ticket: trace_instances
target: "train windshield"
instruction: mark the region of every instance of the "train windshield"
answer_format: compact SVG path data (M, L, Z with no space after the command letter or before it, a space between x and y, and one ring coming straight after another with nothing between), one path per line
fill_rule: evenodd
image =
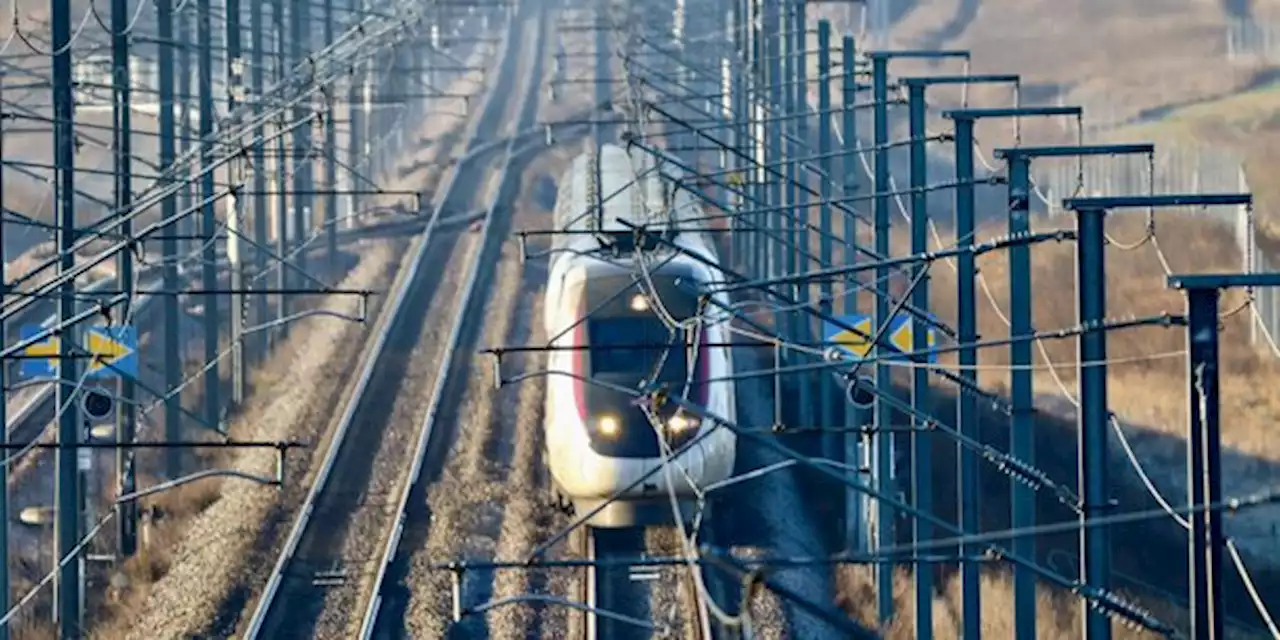
M616 317L587 320L589 341L592 346L590 353L590 365L593 375L634 378L635 382L652 375L653 371L662 364L656 381L679 385L685 382L689 373L687 341L683 331L677 330L674 335L655 315Z

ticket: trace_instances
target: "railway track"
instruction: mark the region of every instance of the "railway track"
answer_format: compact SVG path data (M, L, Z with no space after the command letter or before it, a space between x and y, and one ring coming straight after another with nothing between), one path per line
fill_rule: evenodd
M531 127L530 88L514 91L520 63L531 47L541 47L541 35L528 39L526 22L541 21L541 12L526 3L513 9L496 73L470 132L465 154L443 186L423 235L413 244L391 290L387 309L360 361L359 373L335 427L329 449L245 633L245 637L371 637L384 612L395 608L389 574L404 532L426 518L416 498L450 441L448 425L436 424L451 382L453 354L462 349L478 323L474 320L511 208L502 206L509 181L510 153L518 135L500 143L503 128L518 133ZM490 195L478 234L456 235L439 228L445 216L473 210L483 193ZM481 149L505 150L508 154L487 182L493 156Z
M11 442L28 442L40 436L53 414L53 387L45 385L37 391L9 406L6 428ZM358 226L341 228L337 231L338 246L346 246L374 238L399 237L421 232L425 226L424 216L391 216L380 220L376 218ZM161 268L145 267L138 270L138 295L134 302L136 322L140 325L156 299L154 292L161 290ZM15 326L32 324L50 327L56 320L51 303L34 305L9 322L11 339L16 338ZM289 257L306 256L325 250L325 245L314 241L322 237L323 229L317 228L310 237L298 239L301 244L289 253ZM440 230L461 228L474 222L479 216L473 213L440 220ZM112 290L116 281L114 276L100 279L85 287L83 293ZM181 265L179 269L180 288L186 288L199 274ZM493 140L472 150L473 155L489 153L505 143L505 139ZM218 272L225 274L228 265L224 245L216 247ZM451 146L445 143L464 127L460 121L457 128L440 137L441 149L446 156ZM541 130L528 129L510 135L522 139L541 134ZM188 297L182 296L180 306L185 306ZM466 51L472 58L476 57L476 51ZM82 312L86 305L76 310ZM17 479L11 476L11 483Z
M436 597L448 591L439 589L440 573L421 569L416 559L428 550L432 533L442 527L462 526L450 517L451 495L448 505L437 501L436 483L444 471L448 457L470 455L453 450L454 445L474 441L472 429L486 431L494 425L461 410L474 391L472 371L479 339L491 323L502 333L515 315L498 309L512 310L519 300L494 298L493 313L486 308L498 289L510 281L510 260L503 259L503 250L515 217L519 180L530 151L538 142L511 142L499 172L502 182L483 225L480 254L466 283L464 298L446 342L446 356L440 360L417 449L425 470L401 495L401 512L416 512L418 517L405 517L403 528L384 554L385 591L389 597L378 625L379 637L423 637L417 626L439 621L445 610L435 610ZM538 112L538 90L545 74L548 4L537 4L540 0L523 0L527 14L512 35L521 45L516 75L523 84L514 92L517 97L510 105L513 126L518 130L532 126ZM500 454L482 446L483 459L475 468L498 466ZM492 403L483 408L471 406L475 414L492 409Z
M704 601L699 596L692 569L682 565L627 564L637 558L683 556L683 548L679 540L680 531L675 527L612 529L586 529L574 534L571 543L580 557L599 564L584 568L578 599L588 607L580 616L579 631L572 635L590 640L621 638L684 638L688 640L711 640L715 637L709 612Z

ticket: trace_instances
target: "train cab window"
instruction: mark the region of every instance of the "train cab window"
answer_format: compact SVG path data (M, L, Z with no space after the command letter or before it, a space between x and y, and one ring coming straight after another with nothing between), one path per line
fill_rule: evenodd
M673 345L672 335L666 326L655 316L617 317L587 320L588 341L594 347L590 353L590 365L593 375L626 374L635 374L637 383L641 378L650 375L661 359L662 365L658 380L664 382L681 383L686 380L688 373L687 349L684 337L677 332ZM672 348L666 349L653 347L672 343Z

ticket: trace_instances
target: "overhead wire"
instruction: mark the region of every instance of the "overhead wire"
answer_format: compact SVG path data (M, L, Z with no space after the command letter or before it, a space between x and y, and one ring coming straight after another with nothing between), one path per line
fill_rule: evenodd
M1108 411L1108 422L1122 447L1127 460L1148 493L1182 528L1190 530L1189 521L1178 515L1155 484L1138 457L1115 412ZM1255 607L1261 617L1275 636L1280 637L1274 619L1261 597L1232 537L1228 536L1224 543ZM1147 234L1144 239L1129 247L1121 247L1122 251L1139 247L1149 241L1152 245L1166 277L1173 275L1168 258L1160 247L1155 225L1154 210L1148 209ZM1042 342L1037 340L1036 344L1046 362L1046 368L1065 399L1079 410L1079 400L1070 392L1050 359ZM984 279L979 275L980 282L989 301L1002 321L1011 326ZM1243 305L1231 311L1220 314L1220 320L1233 316L1252 302L1253 295L1251 289ZM1149 168L1150 192L1154 196L1155 155L1149 155ZM980 151L977 156L989 170L995 170ZM1037 195L1048 205L1048 200L1036 189ZM1108 364L1119 364L1117 360L1108 358ZM1250 218L1253 207L1249 206Z
M170 194L175 193L181 188L177 183L163 188L158 192L153 192L148 196L141 199L131 212L115 212L120 215L110 218L111 223L105 226L110 228L122 223L124 219L131 219L138 216L140 211L151 205L150 200L166 197ZM71 271L76 275L94 267L102 261L110 257L126 246L121 244L98 254L97 258L91 258ZM13 305L7 305L0 310L0 316L7 317L31 304L31 300L21 300ZM286 129L279 129L268 138L264 138L264 141L283 135L293 128L300 124L306 124L314 121L315 117L314 114L289 125ZM300 95L288 100L284 106L277 109L286 109L297 104L300 100L310 96L316 89L308 90L305 85ZM213 170L232 159L235 154L219 156L211 167L201 170L200 174ZM58 276L38 289L50 289L66 277L74 277L70 274ZM365 33L366 42L393 30L393 28L380 30L372 34ZM38 272L53 265L54 261L50 260L32 270ZM329 70L334 77L327 80L332 81L343 75L343 70ZM240 127L245 131L253 131L257 125L251 122ZM194 158L200 155L200 148L196 148L186 157ZM354 55L359 56L360 53L368 54L358 47ZM84 247L85 241L79 241L77 249ZM175 163L172 170L176 172L181 168ZM166 224L172 221L166 220L161 223ZM146 195L148 190L144 190L143 194ZM150 202L144 206L142 202ZM151 226L158 229L158 225ZM318 77L312 79L319 81ZM184 215L190 215L190 211ZM231 135L231 131L226 134ZM153 184L153 189L157 186Z
M661 420L651 407L640 405L659 441L660 466L663 470L667 496L685 554L692 558L700 558L700 552L697 544L698 526L706 505L705 494L689 473L687 466L673 461L673 453ZM675 318L666 307L652 279L652 265L642 246L636 246L632 262L646 287L652 309L672 334L685 336L682 345L692 356L686 358L686 379L680 393L685 400L692 387L701 351L699 346L705 331L704 305L700 304L698 311L693 317L682 321ZM632 205L638 204L644 211L644 219L649 222L664 221L673 228L679 229L678 206L674 202L677 190L668 191L661 186L661 173L655 176L649 174L660 169L661 160L654 160L652 166L639 173L633 161L627 162L633 177L620 191L629 188L644 193ZM750 608L744 605L736 615L729 613L715 602L706 585L695 561L690 560L688 567L698 606L703 607L723 625L740 628L751 637ZM648 137L650 125L642 88L634 85L629 56L624 55L622 67L627 94L627 101L641 137ZM671 470L672 463L676 465L696 497L695 523L692 532L686 531ZM613 27L621 42L618 46L625 47L633 30L635 20L614 20ZM641 189L657 181L663 198L664 211L656 214L650 207L651 189ZM660 363L665 361L668 351L661 353ZM690 328L694 330L692 340L687 336Z
M863 163L865 164L865 159L863 159ZM899 195L899 199L900 201L900 197ZM678 518L678 514L677 512L677 516ZM935 231L934 233L936 233ZM900 206L901 208L901 205Z
M36 595L57 575L60 568L73 560L115 515L115 510L109 510L98 522L94 523L77 544L65 557L59 558L55 567L41 580L17 601L0 619L0 625L6 624L33 600ZM17 27L17 0L11 2L13 29L10 36L0 48L2 54L15 37L22 39L35 53L47 55L63 55L83 33L90 16L97 18L96 11L87 12L84 19L67 45L51 52L42 52L31 44ZM137 302L140 296L150 294L137 291L136 283L125 294L129 302L126 313L119 319L121 325L128 325L132 323L139 306ZM37 437L14 452L6 454L0 461L0 465L8 466L36 447L41 437ZM81 390L92 372L95 360L91 360L78 377L74 388L66 392L70 398ZM60 417L73 408L72 403L60 403L51 422L56 423ZM140 7L125 32L130 31L136 24L141 12ZM55 332L63 334L63 339L68 339L64 331L60 329Z
M1145 470L1114 412L1108 412L1108 421L1120 444L1130 465L1149 494L1171 515L1175 513ZM1042 341L1035 340L1041 358L1045 361L1045 368L1065 399L1079 410L1079 402L1067 387ZM999 304L983 274L979 272L977 276L978 283L996 315L1007 326L1011 326L1011 322ZM1167 258L1159 247L1154 225L1154 214L1149 211L1148 229L1151 236L1140 242L1138 246L1150 240L1155 247L1166 276L1172 273ZM1251 587L1253 582L1242 560L1237 560L1239 553L1234 542L1228 538L1228 547L1242 579L1250 588L1251 596L1257 590ZM1253 596L1253 603L1259 610L1260 615L1273 627L1272 618L1261 599ZM935 244L940 247L945 246L934 220L929 219L929 228ZM910 214L898 194L893 198L899 212L906 220L910 221ZM990 171L997 171L985 158L975 139L976 157ZM858 157L865 174L870 178L874 175L863 153L859 150ZM832 116L833 132L844 143L838 120ZM1048 199L1032 181L1033 190L1041 201L1052 206ZM1154 191L1154 160L1151 160L1149 178ZM890 189L897 192L896 180L890 173ZM955 271L957 267L953 260L947 258L946 263ZM862 149L861 141L855 141L856 148ZM1082 185L1083 175L1082 169L1078 175ZM1183 520L1178 523L1186 528L1187 523ZM1225 317L1236 314L1237 310L1229 313Z
M691 323L696 329L701 336L701 331L705 326L706 318L702 317L701 311L697 317L684 321L675 321L659 302L654 304L659 316L669 328L684 327ZM670 482L670 470L666 464L670 462L669 457L671 452L669 447L666 447L663 452L664 458L663 468L664 472L668 474L668 493L673 503L673 509L676 509L677 522L680 522L679 513L674 504L675 499L674 488L674 483ZM637 249L637 254L635 257L635 261L640 271L643 278L648 284L650 289L653 290L652 283L650 279L649 269L644 256L645 251ZM641 124L640 128L643 136L648 127L648 122L642 119L648 110L640 108L638 114ZM696 539L696 531L692 538L681 535L687 543L692 539ZM897 196L900 210L902 209L901 202L901 197ZM861 158L861 152L859 156L865 166L866 163L865 158ZM933 232L937 240L937 232L935 227ZM1047 365L1052 368L1053 364L1050 360ZM1011 367L998 367L1007 370ZM777 341L778 337L774 336L773 340ZM624 69L627 66L624 58ZM660 296L653 295L655 300ZM920 363L912 363L906 366L909 366ZM651 415L651 423L655 417ZM701 501L702 494L698 493ZM1165 355L1178 355L1176 354L1162 354ZM634 96L632 102L635 103ZM686 385L686 395L688 386ZM656 290L653 291L656 295ZM685 347L688 348L688 343ZM631 88L629 84L629 89Z
M11 32L26 45L31 52L39 56L52 57L67 53L83 33L91 18L90 12L86 11L80 23L73 31L69 39L61 49L46 51L35 46L27 36L22 33L18 16L21 11L18 4L19 0L11 0L12 11Z

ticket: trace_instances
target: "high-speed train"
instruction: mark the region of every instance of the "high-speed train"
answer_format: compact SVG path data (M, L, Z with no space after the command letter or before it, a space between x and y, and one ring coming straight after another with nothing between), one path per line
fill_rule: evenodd
M736 441L734 434L700 413L669 402L660 405L655 415L644 412L633 393L645 380L664 386L665 392L726 420L736 420L734 383L725 380L733 370L731 350L713 345L729 344L727 294L719 294L700 311L696 283L723 281L713 240L698 217L704 215L691 194L673 187L676 168L664 166L662 178L645 152L607 144L579 155L559 182L554 218L557 232L552 243L543 321L551 343L545 401L546 464L555 501L582 517L593 512L621 489L626 491L587 520L588 527L613 528L667 524L676 521L669 490L674 489L682 521L692 517L694 489L728 478L733 470ZM634 247L610 243L632 235L618 220L667 229L664 237L683 251L655 242L637 254ZM674 457L672 453L705 433L703 437Z

